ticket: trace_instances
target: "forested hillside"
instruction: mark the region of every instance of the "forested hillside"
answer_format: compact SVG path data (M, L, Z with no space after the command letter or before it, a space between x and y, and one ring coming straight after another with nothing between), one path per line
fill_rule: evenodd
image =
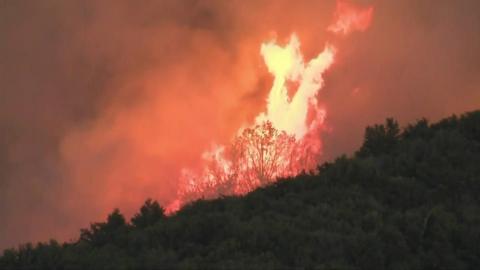
M55 241L33 245L27 244L13 250L6 250L0 258L0 269L286 269L477 269L480 265L480 110L457 117L453 116L431 125L424 119L401 130L394 119L387 119L386 123L366 128L363 146L351 157L342 156L333 162L320 165L318 172L308 172L291 179L284 179L242 197L226 197L209 201L198 201L189 205L170 217L165 216L162 208L154 201L148 200L129 222L117 209L106 220L81 231L78 241L61 244Z

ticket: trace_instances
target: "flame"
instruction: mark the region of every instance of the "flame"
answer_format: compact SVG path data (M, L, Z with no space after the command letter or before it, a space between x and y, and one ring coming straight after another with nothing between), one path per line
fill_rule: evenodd
M306 120L309 107L309 104L315 105L316 101L315 97L317 93L323 85L323 80L322 76L323 72L327 70L333 62L335 49L329 45L325 47L324 51L305 65L300 49L300 43L297 36L293 34L288 44L284 48L278 45L273 41L261 45L261 53L269 70L274 77L274 81L268 97L267 112L259 115L256 120L257 124L266 121L270 121L276 129L283 131L294 136L299 141L308 131ZM286 84L288 80L295 82L299 82L299 86L295 94L290 101Z
M342 1L337 1L337 3L334 22L327 28L327 30L336 34L341 34L345 35L349 34L354 31L359 31L364 32L370 25L372 20L373 14L373 7L369 7L364 9L359 8L349 3Z
M167 213L175 212L184 204L200 198L210 199L223 195L239 195L247 193L260 186L266 185L280 177L286 177L296 175L302 171L315 169L322 152L322 142L319 135L325 128L326 110L318 105L317 94L324 85L323 75L334 63L336 48L328 42L318 55L306 63L300 49L300 41L296 34L292 34L288 43L282 46L273 40L261 44L260 53L268 70L273 75L273 84L268 95L266 109L255 118L255 123L239 130L230 145L214 145L201 156L203 165L200 170L183 169L180 176L177 197L166 209ZM346 35L353 31L363 31L368 28L373 12L373 7L361 10L344 2L338 2L334 22L326 29L336 34ZM292 98L288 96L290 82L294 82L298 86Z

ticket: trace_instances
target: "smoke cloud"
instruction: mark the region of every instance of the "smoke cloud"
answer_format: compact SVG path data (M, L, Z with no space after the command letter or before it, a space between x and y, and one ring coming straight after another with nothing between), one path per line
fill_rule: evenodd
M72 238L92 221L101 220L116 206L129 216L148 196L164 204L174 198L181 169L194 166L202 152L214 143L226 143L238 128L253 122L256 115L265 109L265 102L273 80L260 56L260 44L273 38L286 43L293 32L298 36L306 59L315 57L328 40L334 39L339 49L336 61L324 77L325 86L319 94L318 102L327 109L326 123L331 129L324 137L324 159L328 160L342 153L351 153L360 144L365 126L392 116L404 123L423 117L434 120L451 114L480 108L480 67L479 2L474 0L448 1L353 1L358 5L374 5L375 15L368 30L345 37L326 32L336 7L335 1L272 1L173 0L161 1L80 1L0 1L0 249L31 241Z

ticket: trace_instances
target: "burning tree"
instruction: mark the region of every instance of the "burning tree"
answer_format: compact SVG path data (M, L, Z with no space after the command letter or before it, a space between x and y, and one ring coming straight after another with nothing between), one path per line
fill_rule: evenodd
M231 177L238 182L247 182L246 190L250 190L248 183L255 186L261 186L267 184L276 177L283 176L288 170L295 144L295 138L286 134L286 132L277 130L273 127L271 122L267 121L266 122L244 130L235 140L231 146L229 155L231 162Z
M294 135L289 135L284 131L280 131L274 128L271 122L267 121L249 128L244 129L232 142L228 147L218 147L204 155L207 165L204 170L200 175L195 175L190 172L184 172L183 180L185 188L182 189L181 197L184 202L202 198L211 198L222 195L244 194L260 186L264 186L279 177L284 177L298 173L297 161L296 156L302 144L296 141Z

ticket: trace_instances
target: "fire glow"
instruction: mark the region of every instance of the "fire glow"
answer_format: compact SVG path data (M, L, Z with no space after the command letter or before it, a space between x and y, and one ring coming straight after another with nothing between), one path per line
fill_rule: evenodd
M322 153L322 143L320 135L325 128L326 110L318 105L317 94L324 85L323 75L334 63L336 48L328 42L316 57L306 62L300 49L300 41L296 34L292 34L288 43L282 46L274 40L263 43L260 47L260 53L268 70L273 75L273 84L269 92L265 111L259 114L252 125L239 129L235 137L229 145L215 145L202 155L203 167L198 170L184 168L181 173L176 199L166 209L168 213L173 213L188 202L200 199L210 199L224 195L241 195L272 182L279 178L297 175L303 171L310 171L316 168ZM373 12L373 7L361 9L344 2L338 2L334 21L326 30L336 34L346 35L354 31L365 31L370 24ZM289 96L289 85L298 85L292 97Z

